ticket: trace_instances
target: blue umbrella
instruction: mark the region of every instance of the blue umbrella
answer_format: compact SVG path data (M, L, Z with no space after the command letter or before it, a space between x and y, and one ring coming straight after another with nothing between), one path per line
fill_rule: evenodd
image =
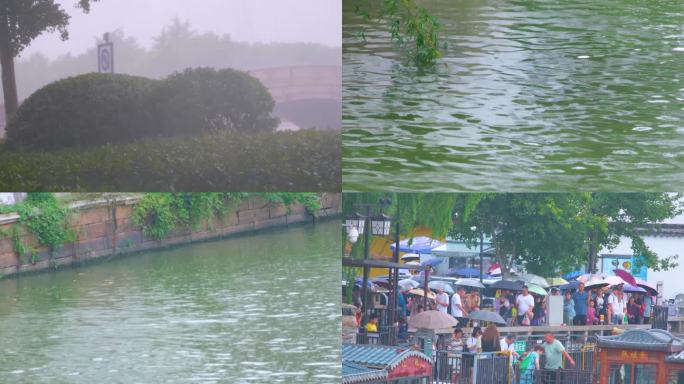
M426 260L421 263L422 266L429 266L433 267L440 264L445 260L441 258L434 258L432 259Z
M562 285L558 287L561 290L572 290L576 289L580 282L576 280L574 280L566 284Z
M580 271L572 271L574 272L570 272L564 275L563 276L564 279L569 280L573 280L580 276L584 274L584 272Z
M420 236L411 239L407 239L400 241L400 252L406 252L422 254L431 253L432 249L436 248L444 244L444 243L425 236ZM392 243L390 246L392 251L394 251L396 243Z
M449 269L447 273L449 275L455 275L463 277L479 277L480 273L479 269L471 268L460 268L456 269Z
M355 283L356 283L357 286L362 287L363 285L363 278L359 278L361 277L357 278ZM368 285L367 289L373 289L373 285L370 279L367 281Z

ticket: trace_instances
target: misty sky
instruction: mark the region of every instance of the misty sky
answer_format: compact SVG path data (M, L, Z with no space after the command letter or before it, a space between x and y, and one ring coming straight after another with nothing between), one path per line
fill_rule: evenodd
M148 47L156 35L176 17L190 22L193 28L199 32L214 32L218 34L228 34L236 41L259 42L312 42L337 47L341 46L341 0L102 0L92 5L90 14L86 14L73 6L78 0L55 0L72 16L69 28L70 39L62 42L56 33L40 35L20 56L27 57L36 52L41 52L50 58L68 53L79 54L94 46L96 37L100 37L104 32L122 28L126 35L135 37L142 46Z

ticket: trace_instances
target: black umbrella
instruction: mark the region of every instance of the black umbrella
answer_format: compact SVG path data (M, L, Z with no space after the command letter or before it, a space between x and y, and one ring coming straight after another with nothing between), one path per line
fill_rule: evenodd
M517 291L521 291L523 287L524 283L520 281L500 280L499 280L490 285L489 288L505 290Z
M469 313L468 317L473 320L492 322L500 324L507 324L505 320L502 316L495 312L482 310L476 310Z

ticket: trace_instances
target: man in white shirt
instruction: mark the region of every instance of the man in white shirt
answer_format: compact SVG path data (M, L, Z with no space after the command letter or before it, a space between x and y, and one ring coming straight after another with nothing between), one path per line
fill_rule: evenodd
M622 324L624 313L624 302L618 288L614 286L613 292L608 298L607 304L607 308L609 315L610 320L612 324Z
M523 320L527 313L533 310L534 306L534 298L529 293L527 286L523 286L521 294L517 296L516 301L517 315L518 325L523 325Z
M447 313L447 309L449 305L449 296L441 288L437 288L436 290L437 294L435 300L436 300L437 310L444 313Z
M467 312L464 307L462 297L465 296L465 290L461 285L451 297L451 314L459 321L458 326L463 327L467 322Z
M509 334L500 340L500 346L501 352L509 353L511 356L509 359L509 365L513 365L517 360L519 358L519 354L515 350L514 344L515 340L515 336L513 334Z

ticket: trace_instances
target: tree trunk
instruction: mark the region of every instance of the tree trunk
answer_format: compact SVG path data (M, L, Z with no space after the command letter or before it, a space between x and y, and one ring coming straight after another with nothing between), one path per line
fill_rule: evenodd
M10 45L9 35L6 14L0 21L0 64L2 68L2 77L3 89L5 108L6 122L8 122L18 108L18 100L14 64L14 55Z

